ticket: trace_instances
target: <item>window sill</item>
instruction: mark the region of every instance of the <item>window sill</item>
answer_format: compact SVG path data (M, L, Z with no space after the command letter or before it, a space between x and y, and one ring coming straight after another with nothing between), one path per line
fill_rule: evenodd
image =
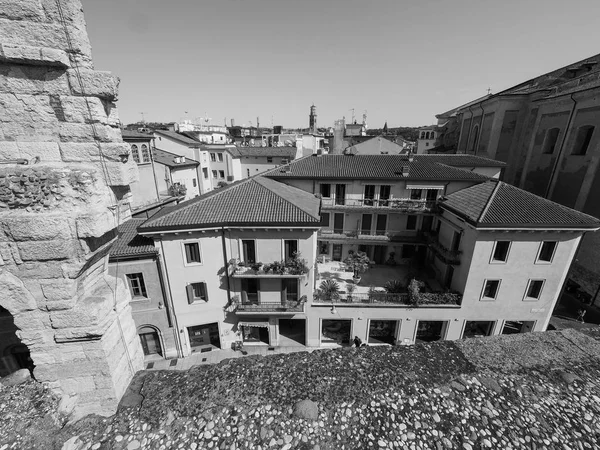
M497 299L495 298L482 297L481 299L480 297L480 301L484 301L489 302L494 301Z
M151 302L151 300L149 297L137 296L132 296L130 303L131 302L140 303Z
M534 298L526 297L522 300L525 302L535 302L539 301L539 298Z
M190 263L184 263L184 267L188 267L203 266L203 263L201 262L192 262Z

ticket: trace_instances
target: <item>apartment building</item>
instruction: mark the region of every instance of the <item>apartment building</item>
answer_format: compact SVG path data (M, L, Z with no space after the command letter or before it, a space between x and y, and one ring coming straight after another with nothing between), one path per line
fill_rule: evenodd
M138 228L140 234L153 238L165 267L184 354L236 344L274 346L303 345L312 347L349 345L354 335L371 344L408 344L416 342L545 330L583 233L599 229L599 220L498 181L505 163L469 155L323 155L302 158L257 176L233 184L157 214Z
M232 161L233 176L235 180L238 180L260 174L266 171L288 163L298 157L298 149L294 147L250 147L241 146L228 149L228 153L231 155Z

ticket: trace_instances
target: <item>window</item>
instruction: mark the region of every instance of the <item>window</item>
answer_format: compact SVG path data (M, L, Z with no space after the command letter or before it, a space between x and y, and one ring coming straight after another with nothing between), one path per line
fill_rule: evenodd
M367 206L373 206L374 204L375 190L375 185L365 185L364 190L364 205Z
M244 262L251 263L256 263L256 248L254 240L242 240L242 248L243 258Z
M284 257L285 261L287 261L295 257L298 252L298 241L296 240L284 240Z
M273 163L273 157L267 157L267 163Z
M416 230L417 220L417 216L415 215L409 215L407 216L407 220L406 229L409 230Z
M134 144L132 145L131 146L132 156L134 161L138 164L140 163L140 157L138 147L138 146Z
M126 275L132 297L135 299L143 298L147 298L146 288L145 285L143 275L142 273L134 273L132 274L128 274Z
M382 206L388 206L388 201L390 197L391 186L389 185L382 185L380 186L379 195L379 205Z
M585 155L589 146L595 127L593 126L584 126L579 128L573 149L571 155Z
M437 199L439 190L435 189L427 189L426 192L426 200L429 202L435 202Z
M212 174L213 178L217 178L218 175L217 170L212 170Z
M224 179L225 177L225 172L223 170L219 170L219 178Z
M188 300L190 304L198 301L202 301L206 302L208 301L207 288L205 282L198 282L189 284L186 288Z
M345 194L346 190L345 187L347 187L343 184L336 184L336 188L335 195L336 195L335 202L336 205L345 205Z
M460 232L454 231L453 239L452 244L452 251L457 252L459 251L460 244L462 235L461 234Z
M496 241L492 257L492 262L506 262L508 256L510 245L510 241Z
M543 241L538 255L537 262L552 262L557 243L556 241Z
M319 254L324 254L328 255L329 253L329 242L325 241L318 241L318 244Z
M210 153L210 157L212 162L216 162L216 154L214 153Z
M419 200L421 199L422 191L421 189L413 189L411 190L410 199L413 200Z
M198 241L193 243L188 243L184 244L186 262L189 264L197 263L201 263L200 247Z
M285 278L281 280L281 297L282 301L286 301L293 302L298 300L298 280L293 278L289 279Z
M544 140L542 154L553 154L554 152L560 130L559 128L554 128L547 130L546 135Z
M223 160L223 155L224 154L220 153L218 155L218 160L219 162L223 162L224 158Z
M331 185L329 184L321 184L320 187L320 193L323 198L330 198L331 196Z
M247 177L250 177L250 169L247 169Z
M544 280L529 280L528 286L526 292L526 299L537 300L539 299L544 282Z
M195 178L192 179L193 185L193 187L197 187L197 179Z
M208 169L206 168L202 168L203 175L204 179L208 179L209 178Z
M500 280L485 280L484 287L482 295L482 299L489 300L495 300L497 296L499 289L500 284Z
M141 148L142 158L142 162L145 163L149 163L150 161L150 155L148 147L146 144L142 144Z
M281 162L282 165L287 164L289 163L289 159L287 158L283 158L282 157Z
M325 227L329 227L330 221L330 215L331 214L322 212L321 215L321 224Z

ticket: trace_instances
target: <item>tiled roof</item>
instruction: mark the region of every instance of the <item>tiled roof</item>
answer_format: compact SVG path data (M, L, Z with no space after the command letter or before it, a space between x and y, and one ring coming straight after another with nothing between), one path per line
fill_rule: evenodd
M279 157L284 157L292 159L295 158L297 149L294 147L251 147L239 146L234 149L226 149L231 153L233 157L272 157L270 156Z
M153 157L154 161L160 164L170 167L174 168L193 167L198 166L200 163L192 159L186 157L185 162L183 163L176 163L175 158L181 156L161 149L155 148L153 151Z
M498 227L519 228L600 228L600 220L596 218L535 195L500 181L490 180L490 181L467 188L448 195L441 203L442 208L458 214L479 228L494 228Z
M317 226L320 222L319 210L321 201L312 194L270 179L256 176L226 186L159 212L140 227L140 231L158 231L172 229L184 229L217 226L240 226L249 225L292 226L296 225Z
M415 159L421 159L424 161L431 161L456 167L505 167L507 163L479 156L462 154L448 154L446 155L415 155Z
M115 259L127 257L144 256L153 255L157 253L156 249L151 238L143 236L137 234L137 227L144 223L146 219L139 219L133 218L119 226L118 229L119 236L117 240L113 245L110 251L110 258L116 258Z
M199 146L200 142L190 138L182 134L173 131L163 130L155 130L155 133L161 136L167 137L177 141L185 145L192 146Z
M312 155L295 160L288 164L266 172L262 175L274 178L347 179L421 180L458 181L484 181L489 178L473 172L456 168L451 166L464 166L465 159L460 156L467 156L469 160L467 166L471 167L478 160L486 166L490 160L466 155L453 155L449 157L442 155L416 155L411 162L408 156L404 155L328 155L316 156ZM409 167L408 176L403 176L403 167Z
M155 137L151 134L143 133L137 131L129 130L124 129L123 131L122 129L122 136L124 140L129 139L141 139L150 140L154 138Z

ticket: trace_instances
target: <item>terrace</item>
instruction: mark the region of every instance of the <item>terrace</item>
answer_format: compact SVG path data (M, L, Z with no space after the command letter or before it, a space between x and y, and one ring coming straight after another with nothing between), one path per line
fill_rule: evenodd
M321 228L318 233L319 239L332 240L357 240L379 242L399 242L421 244L425 243L424 237L416 231L396 230L375 230L347 229L343 229Z
M356 306L410 306L410 307L439 305L455 306L460 304L462 300L462 295L450 292L444 289L434 272L429 269L415 270L416 264L391 266L383 265L374 265L362 275L359 285L353 282L353 272L342 262L331 261L317 264L317 289L325 280L331 280L336 282L339 288L338 294L332 295L315 295L312 303L339 304L356 304ZM409 294L407 286L408 281L413 278L423 282L417 300ZM405 287L402 292L388 293L384 287L389 281L399 280ZM347 286L354 286L354 290L350 292Z
M325 209L332 210L342 210L346 211L370 209L391 212L416 213L421 212L431 212L435 211L437 202L434 200L402 198L378 199L326 198L322 198L322 204Z

